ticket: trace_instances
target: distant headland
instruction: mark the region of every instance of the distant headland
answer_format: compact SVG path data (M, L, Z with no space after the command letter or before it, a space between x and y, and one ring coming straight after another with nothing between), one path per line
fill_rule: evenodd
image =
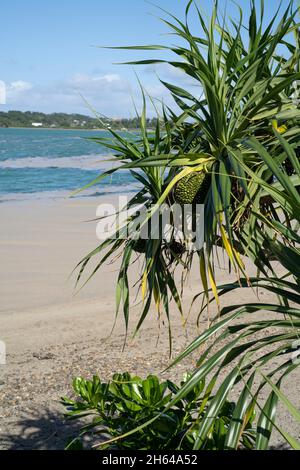
M135 129L139 128L139 120L137 117L133 118L115 118L111 119L105 118L98 119L100 118L79 114L55 113L48 114L39 112L26 111L26 112L12 110L7 112L0 112L0 128L31 128L76 129L118 129L120 130ZM147 120L147 127L151 128L155 127L156 118Z

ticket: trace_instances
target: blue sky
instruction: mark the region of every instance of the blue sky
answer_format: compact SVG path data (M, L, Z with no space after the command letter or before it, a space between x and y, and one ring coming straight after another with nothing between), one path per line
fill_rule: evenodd
M123 45L159 43L168 44L174 40L166 35L167 27L156 18L163 14L154 6L142 0L54 0L50 1L32 0L3 0L1 7L0 41L1 79L5 82L7 90L7 105L0 105L0 110L16 109L50 112L76 112L91 114L80 94L98 111L111 117L133 116L132 95L139 105L140 100L137 82L132 67L111 64L115 62L160 55L158 53L123 51L112 51L96 48L95 45ZM135 69L150 94L169 103L169 98L157 78L156 72L165 79L189 86L189 80L166 67L149 66ZM160 6L183 18L186 0L153 0ZM280 0L266 1L267 16L274 12ZM246 13L249 0L237 0ZM198 2L209 10L207 0ZM233 12L234 8L229 1L228 9ZM289 0L283 0L283 5L287 5ZM221 0L220 4L225 4L225 0Z

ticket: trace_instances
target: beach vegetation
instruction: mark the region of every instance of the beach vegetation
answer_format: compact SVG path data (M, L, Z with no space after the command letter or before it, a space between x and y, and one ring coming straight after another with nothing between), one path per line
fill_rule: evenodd
M141 326L153 302L161 316L162 308L169 321L169 298L173 299L183 314L181 290L175 281L174 272L179 265L188 273L194 258L199 264L201 286L193 301L199 304L199 319L208 306L215 304L217 313L210 323L169 366L174 367L192 353L199 353L196 366L177 389L173 388L169 401L157 413L135 427L109 439L109 445L130 441L141 432L149 432L156 421L162 419L184 402L192 404L194 398L188 398L195 388L202 387L201 396L210 398L204 404L200 400L201 419L189 423L192 434L191 448L197 451L206 447L232 395L237 397L232 413L219 429L224 440L213 448L238 449L249 422L254 429L252 448L259 450L269 449L272 432L275 428L292 448L299 448L299 442L276 422L278 400L282 401L295 416L296 410L281 390L286 379L297 369L299 362L295 357L300 331L300 273L299 230L300 218L299 107L297 97L297 84L300 79L298 11L292 1L285 11L278 10L268 23L264 16L264 2L249 1L250 15L245 23L242 9L237 6L238 19L228 19L222 13L216 0L209 22L193 1L188 2L183 22L171 15L164 21L180 43L175 46L156 45L127 47L175 54L176 59L149 59L131 62L135 64L165 64L181 71L194 81L195 93L162 81L173 97L179 112L162 105L162 117L158 115L156 132L152 135L145 129L146 101L143 87L144 108L140 118L140 137L130 140L112 132L113 141L107 141L107 146L116 151L115 158L120 165L91 182L95 184L115 171L130 170L143 187L129 203L134 205L136 197L145 205L148 221L153 217L153 201L156 208L177 198L181 204L201 198L205 206L204 245L197 251L179 250L170 257L170 245L164 245L164 241L147 240L145 246L137 250L143 261L138 283L143 301L143 307L137 330ZM79 282L88 263L105 249L92 274L122 247L122 260L117 286L117 311L122 301L126 328L129 320L129 286L127 274L134 248L130 230L127 240L109 239L82 260L79 266ZM234 270L236 281L217 286L214 270L221 249L226 256L229 271ZM199 21L197 35L191 31L188 21L192 8ZM244 258L250 259L257 268L257 275L251 277L246 273ZM256 296L252 303L243 302L243 290L250 288ZM234 304L221 307L228 294L235 292L237 297ZM265 302L258 296L261 291L271 293L273 300ZM139 239L139 228L133 232ZM252 418L255 409L257 419ZM173 440L171 445L178 448Z
M192 450L195 443L196 431L213 397L204 394L205 384L201 381L181 400L164 412L165 408L187 380L187 375L179 386L168 380L161 382L157 376L152 375L144 379L137 376L132 376L128 373L114 374L110 382L101 382L100 377L94 376L92 380L77 378L72 382L76 398L72 399L66 397L62 398L62 403L66 409L66 418L71 419L81 419L84 423L78 435L73 438L67 446L68 450L84 448L94 448L104 450ZM225 448L225 443L228 426L236 409L236 403L225 401L216 418L209 435L203 444L202 448L208 450L221 450ZM253 410L249 413L239 440L240 449L252 449L255 439L255 431L251 428L255 415ZM121 437L133 430L137 430L125 439ZM152 420L152 423L143 428L143 424Z
M271 197L276 209L270 219L264 220L266 224L257 237L257 233L252 234L253 242L261 244L262 248L273 254L273 271L277 270L277 275L261 275L255 278L250 278L250 286L258 292L268 292L274 295L274 301L264 302L260 299L246 304L237 300L243 298L243 289L247 289L249 280L242 278L237 282L218 286L219 297L225 296L230 292L236 291L237 304L224 307L216 317L211 327L207 329L192 342L185 351L176 358L173 366L193 352L202 347L205 352L199 356L196 370L178 394L178 398L183 396L200 380L213 373L224 378L222 385L218 385L219 406L237 385L241 385L238 412L231 424L227 444L231 448L236 448L238 435L243 426L248 407L254 405L258 410L256 449L267 449L274 426L294 448L300 448L294 438L274 424L279 400L285 399L279 389L299 365L300 303L300 252L299 248L300 204L300 193L298 189L300 179L299 162L293 149L284 139L280 138L282 149L295 175L292 185L289 172L282 164L280 157L273 158L261 148L267 163L273 174L273 182L265 182L253 173L252 177L262 186L261 197ZM219 408L211 408L207 413L207 424L199 427L196 448L200 448L203 440L209 431L211 423L211 411ZM262 216L254 211L251 216L261 220ZM261 394L269 390L262 401ZM289 402L285 400L287 406L294 411ZM287 218L291 224L286 224Z
M222 308L213 320L211 326L198 335L184 351L178 355L168 369L174 367L182 360L201 350L195 368L191 370L179 387L171 386L172 395L165 401L160 401L161 406L154 415L146 415L137 425L116 434L110 433L109 445L121 445L122 440L131 442L142 432L150 432L156 420L164 419L171 412L186 403L188 409L201 410L201 419L189 420L179 423L192 449L197 450L207 448L216 429L222 429L222 440L208 448L219 449L239 449L245 432L246 442L252 444L246 448L268 449L273 429L277 430L285 441L294 449L300 449L298 439L275 422L279 399L299 421L299 414L282 390L287 379L299 366L300 308L300 253L299 249L300 201L300 192L294 190L300 181L299 163L292 147L284 139L280 138L283 152L295 174L295 187L291 182L288 172L280 158L275 159L264 153L268 166L272 169L274 180L265 182L257 176L251 175L262 188L261 197L271 197L276 208L270 219L266 219L258 241L262 248L273 253L273 265L278 274L239 279L239 281L218 286L218 297L225 300L229 292L237 292L237 303ZM249 289L249 280L252 290L273 294L274 301L263 302L260 298L250 303L243 303L243 289ZM80 398L79 402L65 400L65 404L71 405L71 416L86 409L80 402L87 396L77 387L76 391ZM169 448L177 449L178 441L170 439ZM215 303L215 298L210 288L208 303ZM236 401L235 405L228 408L233 395ZM78 382L91 389L91 382ZM285 225L286 215L292 224ZM196 399L193 394L196 389L199 393ZM253 217L263 217L252 212ZM247 433L251 423L251 434ZM224 407L227 411L225 420ZM199 297L205 293L201 291Z
M237 280L241 277L247 278L243 257L249 258L264 275L269 271L276 276L270 260L270 251L258 241L276 210L276 205L271 197L261 197L264 184L274 180L273 168L268 161L273 158L288 171L290 187L295 194L294 181L296 170L282 148L282 138L290 146L298 162L299 154L299 121L300 113L295 95L300 78L299 63L299 37L297 19L298 10L293 8L293 1L283 12L279 9L267 23L264 13L264 3L249 0L250 14L245 22L242 9L237 5L237 20L226 18L216 1L209 21L194 1L188 1L184 22L165 12L168 18L162 19L178 42L177 46L154 45L120 47L124 49L154 51L176 55L174 60L159 58L131 62L131 64L164 64L185 74L193 83L194 93L161 80L174 99L178 112L164 105L159 110L157 104L148 96L157 113L155 133L148 130L146 124L147 109L146 104L147 93L141 85L143 104L142 114L138 113L140 136L129 133L125 136L111 130L111 138L96 137L91 139L109 148L117 165L103 173L84 188L97 184L117 171L130 171L140 188L124 209L140 209L127 219L122 229L115 232L79 262L77 282L82 285L98 272L104 262L121 258L116 294L117 314L122 305L126 329L129 321L131 301L131 287L128 277L129 268L135 263L139 253L139 268L135 270L138 299L143 305L136 332L149 312L151 305L155 305L159 319L165 318L170 329L169 300L174 301L185 323L184 311L181 300L185 280L194 260L199 264L200 279L207 299L210 287L218 304L219 298L216 286L215 267L218 263L219 247L223 250L228 261L228 271L234 271ZM188 202L204 204L203 247L195 249L186 249L188 240L176 240L176 225L170 240L166 243L162 236L136 244L136 240L143 239L143 228L146 223L157 223L155 217L164 203L171 209L177 199L182 205ZM192 30L189 23L190 14L198 19L197 36ZM179 268L183 271L181 287L175 281L175 272ZM142 222L137 223L141 207L145 214ZM286 224L290 224L289 214L285 213Z

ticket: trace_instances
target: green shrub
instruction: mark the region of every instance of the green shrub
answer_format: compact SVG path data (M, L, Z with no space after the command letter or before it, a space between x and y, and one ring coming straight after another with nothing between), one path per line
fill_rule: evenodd
M91 381L80 378L74 379L73 386L76 396L75 400L66 397L62 398L62 403L67 409L66 415L69 419L89 417L89 422L83 425L80 434L68 444L67 449L78 449L84 447L84 439L88 436L88 446L105 449L160 450L165 449L174 450L178 449L183 450L193 449L197 433L195 432L208 405L212 401L213 397L203 394L205 384L201 381L183 398L165 412L164 410L189 377L188 374L179 387L169 380L160 382L157 376L151 375L144 380L136 376L132 376L128 373L114 375L111 381L107 383L101 382L100 378L95 375ZM235 409L236 404L226 401L215 417L208 436L202 448L212 450L224 450L227 431ZM239 444L241 448L251 449L255 440L255 435L251 426L254 416L252 410L244 424Z

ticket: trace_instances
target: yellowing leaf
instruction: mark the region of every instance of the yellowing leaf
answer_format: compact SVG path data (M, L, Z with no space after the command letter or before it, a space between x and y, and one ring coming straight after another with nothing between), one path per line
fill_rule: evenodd
M200 275L203 286L205 293L205 294L208 299L208 285L206 273L206 266L205 259L203 251L202 250L200 257Z
M208 272L210 284L216 301L219 309L220 306L220 304L217 288L212 270L210 262L208 260Z
M286 125L283 125L281 126L277 129L280 134L282 134L286 132L288 128L287 127Z
M220 225L220 227L221 235L224 247L233 265L235 264L232 250L231 245L228 240L226 234L225 230L223 226L224 225Z
M277 120L272 120L272 125L275 130L281 134L285 133L288 129L288 127L284 124L280 126L278 126L278 124Z
M146 295L147 285L148 272L147 268L146 268L143 274L141 285L141 289L142 301L144 301Z

